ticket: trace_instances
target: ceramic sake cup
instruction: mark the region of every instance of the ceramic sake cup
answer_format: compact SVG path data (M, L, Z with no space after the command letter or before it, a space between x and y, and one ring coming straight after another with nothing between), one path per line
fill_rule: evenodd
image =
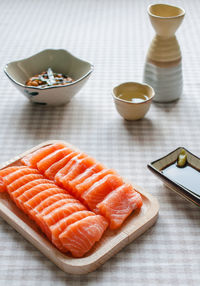
M154 5L149 5L148 10L148 15L149 13L150 20L156 32L156 34L162 37L166 37L168 38L174 36L174 35L176 31L179 27L185 15L185 10L182 8L170 5L164 4L152 4Z
M54 105L63 105L69 102L72 98L84 85L90 76L93 70L93 65L74 56L66 50L59 49L59 50L50 49L46 49L28 58L21 60L13 62L8 63L4 69L5 73L16 88L32 102L43 104ZM54 71L60 73L65 74L69 76L74 79L74 82L66 85L58 86L50 86L43 88L26 86L25 84L28 79L36 74L40 73L48 69L50 67Z
M112 94L115 105L118 112L124 119L129 120L138 120L144 117L145 115L148 111L150 107L152 100L154 96L154 91L152 87L146 84L134 82L127 82L119 85L113 88ZM126 91L130 93L132 91L133 95L139 92L147 96L148 99L147 99L142 102L136 103L128 101L125 100L119 97L121 94L126 92Z

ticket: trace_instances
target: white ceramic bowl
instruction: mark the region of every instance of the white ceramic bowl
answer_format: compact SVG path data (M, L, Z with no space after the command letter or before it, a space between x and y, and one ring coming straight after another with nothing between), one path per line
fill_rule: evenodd
M137 120L143 118L148 111L150 107L152 100L154 96L154 91L152 87L146 84L144 84L136 82L127 82L119 85L113 88L113 90L112 94L115 105L118 112L124 119L129 120ZM119 97L124 91L131 92L132 92L132 94L140 92L145 95L149 98L142 102L136 103L125 100Z
M62 105L68 103L72 98L82 87L85 84L93 70L93 65L74 56L66 50L58 49L60 50L48 49L40 52L28 58L21 60L8 63L5 68L4 71L13 84L32 102L43 104L56 105ZM75 81L67 85L59 86L51 86L44 88L26 86L25 83L29 78L39 73L48 69L49 67L56 72L65 74L69 76Z

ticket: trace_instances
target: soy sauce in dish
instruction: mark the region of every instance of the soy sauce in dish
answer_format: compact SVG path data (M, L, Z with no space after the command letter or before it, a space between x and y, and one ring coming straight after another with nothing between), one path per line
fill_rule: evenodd
M34 76L28 79L26 83L25 83L27 86L31 86L43 88L51 86L57 86L66 85L73 82L74 80L70 77L61 73L57 73L53 72L51 68L48 68L48 70Z
M187 162L184 167L180 167L177 165L177 161L172 164L162 169L162 173L171 180L180 185L199 196L200 196L200 171L195 168Z

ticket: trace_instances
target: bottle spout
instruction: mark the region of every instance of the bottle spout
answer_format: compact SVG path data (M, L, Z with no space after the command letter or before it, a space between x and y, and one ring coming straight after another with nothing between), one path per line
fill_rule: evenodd
M156 31L157 35L164 37L170 37L174 35L176 31L179 27L185 15L185 10L182 8L174 6L163 4L153 4L148 7L148 12L152 25Z

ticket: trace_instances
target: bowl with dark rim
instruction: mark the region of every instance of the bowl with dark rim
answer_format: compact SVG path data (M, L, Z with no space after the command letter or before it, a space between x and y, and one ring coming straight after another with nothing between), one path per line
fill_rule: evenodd
M76 94L77 94L87 81L89 78L94 68L93 65L86 61L80 59L74 56L66 50L60 49L46 49L28 58L8 63L3 70L9 79L20 92L24 95L32 102L41 104L56 105L63 105L68 103L72 98ZM36 86L27 86L26 83L29 78L44 71L48 70L49 66L53 71L53 72L60 73L68 76L72 78L74 81L65 85L52 85L44 88Z
M147 166L151 172L157 176L166 186L184 198L200 207L200 158L195 155L185 148L183 147L179 147L166 155L148 164ZM178 157L183 149L187 157L187 161L186 165L182 168L178 168L177 163ZM176 164L177 170L173 169ZM170 171L169 167L173 167ZM168 170L167 172L164 170Z

